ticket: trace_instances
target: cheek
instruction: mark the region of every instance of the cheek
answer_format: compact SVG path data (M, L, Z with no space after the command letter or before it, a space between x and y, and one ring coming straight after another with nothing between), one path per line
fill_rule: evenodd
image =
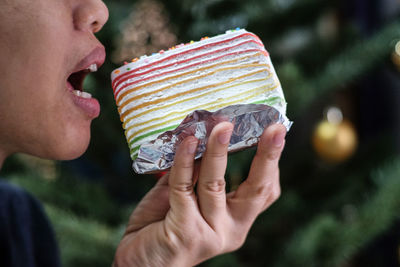
M73 101L71 93L67 90L65 81L55 72L50 75L46 75L37 72L25 73L24 79L20 79L13 86L9 86L11 93L7 96L8 102L8 113L13 112L15 119L8 122L14 124L15 131L24 135L14 139L15 146L18 146L19 151L42 157L63 160L68 160L78 157L84 153L90 141L90 128L91 120L86 117L76 106Z
M61 160L68 160L76 158L82 155L85 151L90 141L90 130L91 120L84 117L75 107L70 97L70 93L59 88L54 91L49 91L54 88L42 86L33 92L27 93L23 96L19 95L15 98L9 97L9 102L14 104L8 106L3 113L4 104L0 109L3 114L7 114L0 123L1 129L8 129L8 135L4 130L0 135L0 144L3 139L12 146L15 152L22 152L45 158ZM48 93L44 93L47 89Z
M90 141L90 130L91 120L85 119L81 113L77 112L72 103L68 97L64 97L62 101L54 104L50 106L47 112L46 119L41 127L47 132L42 136L46 136L46 140L52 140L45 145L50 150L48 154L53 158L64 160L73 159L82 155L86 150Z

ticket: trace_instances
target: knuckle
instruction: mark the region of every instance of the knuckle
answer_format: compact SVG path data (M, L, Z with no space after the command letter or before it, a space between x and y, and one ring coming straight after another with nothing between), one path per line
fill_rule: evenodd
M244 234L240 234L242 235L235 235L235 238L229 242L229 244L227 248L227 252L232 252L237 250L243 246L245 242L246 238L246 235Z
M261 160L266 161L276 161L280 158L281 152L280 150L274 149L272 150L268 149L262 148L257 150L256 157L257 157Z
M235 243L234 241L234 250L236 250L240 248L244 245L246 239L246 235L242 235L242 236L239 237L241 238L237 238L236 241Z
M162 246L164 251L167 252L167 255L175 255L184 248L191 249L191 246L187 245L190 243L186 240L190 240L184 236L184 235L178 232L165 230L165 234L163 240L160 242ZM163 265L158 265L161 266Z
M267 159L271 161L277 161L275 160L279 159L280 155L280 151L278 150L272 150L274 151L269 151L266 155Z
M205 182L202 183L204 188L208 191L215 193L225 192L226 183L224 179L219 179L217 180Z
M274 202L279 199L279 198L281 195L281 189L279 185L277 185L274 189L273 191L272 189L271 196L272 202Z
M225 150L223 153L222 151L214 151L208 150L208 151L206 150L205 156L212 158L215 160L221 160L225 159L227 155Z
M167 226L165 223L163 229L162 228L163 234L160 235L165 237L165 245L163 242L162 245L166 247L171 251L178 251L184 247L188 248L192 248L196 241L192 239L196 237L192 235L190 230L191 222L182 222L182 225L175 222L169 221L172 222Z
M186 159L184 160L180 159L182 160L176 160L178 161L174 162L174 167L180 169L189 169L193 168L193 161L191 160Z
M221 239L221 241L213 242L210 244L210 249L212 254L218 254L222 253L225 249L225 241L224 243Z
M180 182L176 184L175 184L172 186L175 191L180 192L187 193L192 191L193 187L193 183L191 182Z
M213 238L209 240L207 240L207 244L205 254L207 254L209 256L214 256L220 254L225 251L226 251L226 243L223 237L216 236L216 238Z
M261 185L256 188L255 191L255 196L257 197L266 198L270 196L273 190L270 184L264 184L266 185Z
M168 242L168 246L171 250L178 251L182 249L183 247L190 251L196 250L200 247L209 248L209 247L203 237L206 236L205 230L203 225L199 225L199 223L193 223L188 222L185 226L180 227L174 231L168 231L166 235Z

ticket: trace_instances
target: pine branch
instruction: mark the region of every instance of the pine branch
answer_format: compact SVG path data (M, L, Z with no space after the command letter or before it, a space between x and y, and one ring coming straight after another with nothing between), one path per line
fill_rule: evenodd
M10 177L11 182L22 187L42 201L50 204L64 210L68 210L79 216L84 216L103 223L113 225L118 225L126 220L133 209L132 207L122 207L115 202L109 195L102 184L95 183L77 179L73 177L60 177L53 181L44 180L39 175L33 174L18 174Z
M386 229L399 217L400 205L400 181L398 178L400 175L400 158L371 175L377 183L377 190L366 203L359 207L351 206L351 215L341 220L337 219L333 214L326 214L320 215L310 223L307 227L296 234L289 244L283 261L280 266L341 266L357 252L361 248L380 234Z
M47 213L54 227L59 244L63 266L67 267L84 266L102 267L100 266L110 267L114 256L115 250L122 235L124 227L112 228L106 226L93 220L79 217L69 212L60 209L54 206L48 204L45 205Z
M181 1L177 4L171 0L169 5L166 5L172 15L176 10L177 5L181 8L180 16L186 16L191 15L191 24L187 30L183 32L189 35L189 38L197 39L205 35L216 35L226 30L238 27L244 27L255 30L259 33L266 32L270 38L274 35L278 35L292 27L314 22L316 18L313 14L320 13L322 9L335 2L332 0L321 1L317 0L277 1L254 0L246 1L228 1L224 0L208 1L185 1L182 5Z
M361 40L356 44L344 52L331 62L328 63L325 69L321 71L321 74L312 79L300 84L295 88L285 88L285 89L294 91L287 94L295 97L288 99L290 114L300 114L307 106L320 97L325 96L341 88L345 85L371 70L378 64L386 60L388 55L394 50L395 40L400 38L400 21L396 21L387 26L374 36L367 40Z

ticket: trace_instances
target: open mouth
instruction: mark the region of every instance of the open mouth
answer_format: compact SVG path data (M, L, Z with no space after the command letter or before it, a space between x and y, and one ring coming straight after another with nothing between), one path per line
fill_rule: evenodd
M98 68L96 64L92 64L87 68L73 73L68 77L67 81L72 88L72 93L79 97L86 98L92 98L91 94L83 91L83 84L86 77L89 73L96 72Z

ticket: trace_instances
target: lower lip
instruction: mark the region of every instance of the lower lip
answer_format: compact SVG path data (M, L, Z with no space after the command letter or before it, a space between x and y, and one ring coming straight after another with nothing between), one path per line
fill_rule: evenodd
M80 97L74 94L73 93L73 89L74 90L72 86L69 82L67 82L68 88L71 93L74 104L80 108L90 119L94 119L98 117L100 113L100 105L97 99L93 98L86 98Z

